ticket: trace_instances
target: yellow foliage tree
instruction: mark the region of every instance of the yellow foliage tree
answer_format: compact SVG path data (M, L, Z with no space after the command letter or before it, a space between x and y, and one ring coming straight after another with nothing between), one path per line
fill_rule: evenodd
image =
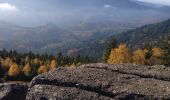
M74 63L69 66L71 67L76 67L76 64Z
M79 62L75 65L80 66L81 64L81 62Z
M8 68L13 64L13 62L11 58L7 57L4 61L4 65Z
M44 65L43 65L39 67L38 72L40 74L47 72L47 67Z
M139 64L144 65L145 63L145 58L146 50L142 51L144 50L138 49L133 53L133 63L135 64Z
M143 52L146 54L149 50L148 49L144 49Z
M8 72L8 75L12 77L17 77L15 76L19 75L20 71L19 66L15 63L11 65Z
M25 62L27 63L30 62L30 59L27 55L25 58Z
M52 60L50 66L51 69L53 69L57 67L57 61L56 60Z
M152 51L152 56L158 58L160 58L164 56L164 51L162 49L158 48L153 48Z
M33 61L34 64L40 64L40 60L37 58L36 57Z
M148 60L148 64L151 65L158 65L163 64L163 62L162 58L163 58L165 53L164 52L162 49L158 48L156 48L156 47L152 49L152 55L150 59Z
M130 54L129 50L126 46L125 44L120 44L119 47L111 50L111 53L109 58L108 61L109 64L118 64L129 63L131 59L130 58Z
M29 63L28 63L23 67L23 71L26 76L29 76L31 72L31 68Z

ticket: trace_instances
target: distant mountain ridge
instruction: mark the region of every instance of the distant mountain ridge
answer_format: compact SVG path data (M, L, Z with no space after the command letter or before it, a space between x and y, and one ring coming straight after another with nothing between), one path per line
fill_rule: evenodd
M103 28L101 27L105 25L101 25L93 24L89 26L81 26L81 30L80 27L76 27L72 29L64 29L60 28L56 25L51 23L36 27L23 27L12 24L5 22L0 22L0 48L5 48L8 50L16 50L21 52L25 52L32 51L38 53L44 53L55 54L60 51L64 53L64 54L68 54L68 53L70 50L79 49L83 47L83 45L86 45L86 43L91 43L87 41L94 40L99 38L102 37L110 36L114 34L116 30L109 28ZM92 29L90 26L92 26L93 25Z
M46 25L38 27L32 28L22 27L16 26L12 26L9 24L5 25L1 25L0 23L0 46L1 48L14 49L21 51L28 51L30 50L35 51L37 49L41 48L42 46L47 44L53 41L53 43L56 43L56 48L57 46L57 42L58 44L64 41L68 42L71 41L76 40L76 38L72 33L65 30L63 30L54 25Z
M128 31L118 35L116 35L116 37L120 44L121 43L126 43L130 48L134 48L143 47L147 45L149 45L153 46L158 44L161 40L165 40L170 41L170 40L167 40L170 35L170 19L168 19L168 20L154 24L146 25L133 30Z
M99 27L101 28L94 27L92 28L87 26L83 26L79 31L79 27L72 29L68 30L62 29L53 24L47 24L42 26L31 28L17 26L6 23L7 24L0 24L0 48L5 48L9 50L13 49L22 52L32 51L38 53L44 53L55 54L60 51L67 55L71 56L72 55L85 55L96 57L101 57L103 51L105 47L106 49L106 45L113 35L117 40L120 43L126 43L129 47L134 49L139 47L143 47L146 45L156 45L160 40L165 39L170 35L170 19L165 21L154 24L147 25L140 27L136 29L132 29L128 31L128 27L126 28L121 28L116 30L114 29L106 28L102 28L102 26ZM119 33L122 31L127 31L120 34L115 35L113 34ZM74 30L78 29L77 34Z
M141 27L139 27L135 29L131 29L127 31L123 32L120 34L118 34L106 37L100 38L93 40L87 41L83 44L81 44L81 48L80 50L73 53L74 54L80 54L93 55L97 57L101 57L103 52L107 46L107 45L112 39L116 39L118 44L123 43L127 44L128 47L132 50L139 48L144 48L150 46L158 46L164 41L170 41L168 37L170 37L170 19L166 20L165 21L153 24L145 25ZM86 43L88 44L85 44Z

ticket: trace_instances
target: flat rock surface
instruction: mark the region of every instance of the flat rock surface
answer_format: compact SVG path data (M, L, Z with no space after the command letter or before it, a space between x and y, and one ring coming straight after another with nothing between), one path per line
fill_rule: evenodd
M170 99L170 68L163 66L139 66L130 64L122 65L110 65L98 63L99 64L89 64L78 67L72 68L64 67L66 68L58 68L47 73L38 76L34 78L30 84L27 94L26 100L57 100L55 99L63 100L67 100L71 99L82 100L86 99L95 100L104 100L117 99L121 100L128 99L134 100L132 99L152 99L150 100L157 99Z

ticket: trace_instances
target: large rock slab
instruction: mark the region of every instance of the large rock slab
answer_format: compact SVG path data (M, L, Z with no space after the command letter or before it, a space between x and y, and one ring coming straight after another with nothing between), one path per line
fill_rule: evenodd
M11 83L0 83L0 100L25 100L28 86L28 84L26 83L13 82Z
M161 99L170 99L170 68L163 66L139 66L130 64L124 65L118 65L96 64L88 64L75 68L68 68L68 67L56 69L44 74L38 76L33 79L28 90L27 96L26 99L29 100L57 100L55 99L64 100L68 100L70 99L83 100L85 99L96 100L125 99Z

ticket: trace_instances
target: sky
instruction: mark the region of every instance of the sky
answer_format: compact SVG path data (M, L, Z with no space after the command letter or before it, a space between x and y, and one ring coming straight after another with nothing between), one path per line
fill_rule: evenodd
M120 13L124 13L128 12L129 11L125 11L126 10L126 2L128 5L128 1L142 3L158 5L163 6L170 6L170 0L120 0L117 2L118 0L1 0L0 3L0 21L6 21L19 24L26 25L38 25L51 22L60 23L69 22L73 22L79 20L85 19L86 20L89 18L96 16L104 18L100 16L105 16L105 18L107 14L109 14L113 16L120 16L110 13L120 12ZM151 12L159 13L158 11L151 9L148 7L149 10L147 12ZM133 8L133 11L134 10L137 8ZM125 12L121 10L124 9ZM132 9L132 8L128 8L131 9Z
M160 5L166 6L170 6L170 0L136 0L139 1L149 3Z

